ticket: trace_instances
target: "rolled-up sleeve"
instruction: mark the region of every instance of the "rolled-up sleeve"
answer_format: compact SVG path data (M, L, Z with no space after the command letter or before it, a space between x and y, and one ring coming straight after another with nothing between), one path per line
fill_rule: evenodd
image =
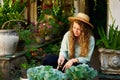
M85 57L79 57L77 58L80 64L81 63L88 63L90 60L92 56L94 50L95 44L95 40L93 36L91 36L90 39L89 51L87 56Z

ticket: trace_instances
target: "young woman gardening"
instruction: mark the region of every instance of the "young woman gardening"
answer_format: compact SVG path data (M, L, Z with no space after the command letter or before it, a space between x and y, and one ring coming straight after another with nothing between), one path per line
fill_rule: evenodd
M89 16L86 14L82 13L78 13L77 16L73 17L70 17L68 18L71 24L69 31L66 32L61 43L61 46L59 55L58 60L56 56L57 64L55 65L59 65L57 67L57 69L63 70L62 71L66 70L66 69L71 67L73 65L79 65L83 63L87 63L86 64L90 62L91 57L94 50L95 42L95 40L91 30L93 27L93 25L89 22L90 20ZM51 60L55 58L49 58L48 60L46 57L46 61L50 62L48 61L51 59ZM49 63L52 64L52 63L53 62Z

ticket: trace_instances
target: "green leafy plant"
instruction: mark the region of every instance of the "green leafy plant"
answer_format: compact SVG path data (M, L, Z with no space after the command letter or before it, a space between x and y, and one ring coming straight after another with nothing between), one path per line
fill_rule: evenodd
M20 65L22 69L28 69L29 67L30 66L26 63L23 63Z
M11 20L4 22L4 23L1 28L2 29L13 29L17 32L19 36L19 40L24 40L25 41L25 45L28 45L32 43L33 42L32 39L33 41L32 36L31 27L34 27L32 26L27 24L27 22L23 20ZM13 26L14 26L14 27L13 28Z
M94 70L94 68L90 67L86 64L82 64L77 66L72 66L72 67L66 70L66 75L68 78L68 80L91 80L95 77L97 76L97 70Z
M82 80L83 79L88 80L92 80L96 75L97 77L97 71L85 64L81 64L83 65L73 66L71 68L67 69L65 73L63 73L60 71L56 69L52 69L54 68L51 66L43 66L43 65L31 68L30 67L27 71L27 75L29 80Z
M31 43L30 35L32 34L30 30L31 29L26 29L26 26L25 25L27 25L27 21L24 20L24 16L23 13L25 6L26 8L26 2L28 1L24 0L24 1L19 0L13 1L15 0L3 0L3 3L5 4L1 5L0 6L0 27L3 31L4 28L4 30L8 29L12 29L16 30L17 34L18 33L20 41L21 39L24 40L25 40L25 44L27 44L27 45ZM22 25L23 23L24 25Z
M100 37L99 41L98 39L96 45L98 45L100 47L110 49L116 50L120 50L120 31L118 30L118 26L115 26L115 21L113 21L113 22L109 27L109 28L108 32L109 30L108 35L106 34L103 28L104 27L98 28L98 32L100 36Z
M18 30L18 33L20 40L24 40L26 45L28 45L32 43L32 35L31 37L32 33L31 31L27 29L22 29L24 30L20 30L20 33Z
M27 69L32 68L30 67L35 67L36 66L35 61L31 61L30 65L28 62L25 62L20 64L21 71L20 71L22 79L23 78L27 78Z
M27 71L27 75L29 80L66 80L66 78L65 74L60 71L56 69L52 69L54 68L51 66L46 66L40 65L42 66L32 67L34 68L29 68Z
M27 70L29 67L28 63L26 62L27 63L23 63L19 66L21 67L21 73L20 71L21 74L22 79L23 78L27 78Z
M60 43L60 42L53 44L49 44L49 45L44 47L45 54L46 53L50 53L54 54L59 55Z
M4 22L11 20L20 20L24 18L22 15L22 13L26 5L26 0L22 2L20 0L16 0L14 3L13 0L4 0L3 3L4 3L2 7L2 5L0 5L0 28L2 26Z

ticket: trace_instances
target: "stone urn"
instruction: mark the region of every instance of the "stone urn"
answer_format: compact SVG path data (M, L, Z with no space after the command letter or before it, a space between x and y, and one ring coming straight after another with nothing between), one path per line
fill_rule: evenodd
M102 48L99 48L98 50L100 53L100 57L101 69L102 73L109 74L120 74L120 50L114 50Z
M11 29L12 30L0 30L0 56L8 56L13 55L16 49L19 39L19 37L16 31Z

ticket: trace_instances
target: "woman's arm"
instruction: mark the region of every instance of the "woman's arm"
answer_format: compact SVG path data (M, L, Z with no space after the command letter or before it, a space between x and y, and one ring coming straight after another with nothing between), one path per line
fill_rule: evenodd
M61 56L61 55L65 57L63 58L68 58L68 47L69 41L68 40L69 32L70 31L66 32L61 43L61 46L59 56Z

